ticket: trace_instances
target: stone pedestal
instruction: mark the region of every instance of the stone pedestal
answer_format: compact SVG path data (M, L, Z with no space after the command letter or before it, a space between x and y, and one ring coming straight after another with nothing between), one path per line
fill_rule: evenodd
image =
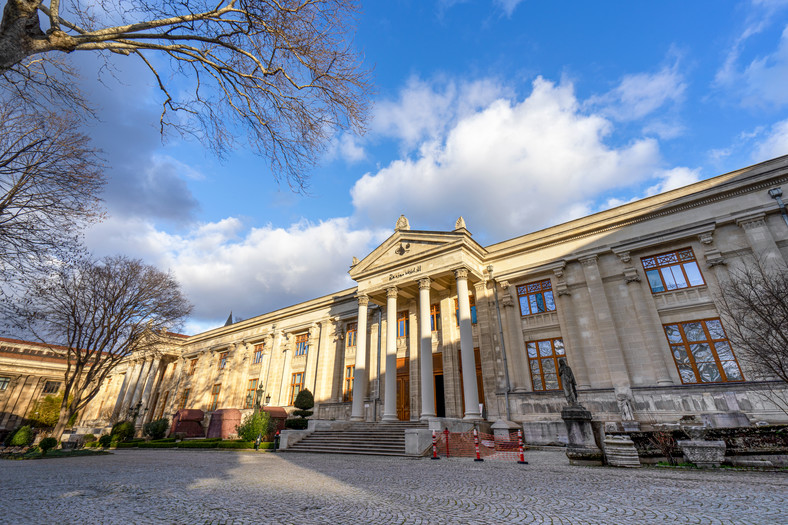
M592 417L590 412L579 404L565 407L561 412L561 416L567 429L568 441L566 453L571 465L602 465L603 454L596 444L591 423Z
M495 441L509 441L513 439L517 439L517 431L522 429L521 425L511 421L501 419L493 423L491 427Z
M641 466L636 448L633 441L629 437L621 435L617 436L613 435L606 435L604 440L605 456L607 462L610 466L639 468Z
M702 468L718 467L724 461L726 446L724 441L716 441L696 440L678 440L677 444L687 460Z

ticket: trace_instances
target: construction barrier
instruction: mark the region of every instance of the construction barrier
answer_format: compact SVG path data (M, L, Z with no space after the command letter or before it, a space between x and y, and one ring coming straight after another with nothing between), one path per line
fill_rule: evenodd
M480 461L486 460L501 461L514 461L526 464L523 453L522 434L511 434L507 437L497 437L491 434L479 432L475 428L467 432L461 433L451 433L447 429L438 434L433 431L433 458L444 457L463 457L474 458Z

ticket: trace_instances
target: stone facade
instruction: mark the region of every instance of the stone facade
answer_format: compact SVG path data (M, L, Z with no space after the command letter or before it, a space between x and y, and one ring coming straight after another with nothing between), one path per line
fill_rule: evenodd
M590 411L595 422L615 423L627 428L678 420L687 415L740 413L750 420L784 422L787 416L760 394L776 385L751 381L726 337L716 298L731 269L755 256L782 265L788 258L788 227L768 190L788 182L788 156L780 158L486 247L476 243L461 217L451 232L417 231L401 216L391 237L361 260L354 258L349 274L358 286L176 341L160 355L134 356L116 370L95 403L92 423L99 424L140 404L141 422L184 407L210 411L222 408L249 409L248 394L261 387L272 406L290 407L298 389L309 388L316 398L315 418L359 421L446 418L516 422L531 443L567 440L560 413L566 404L557 371L557 358L565 356L575 375L580 403Z

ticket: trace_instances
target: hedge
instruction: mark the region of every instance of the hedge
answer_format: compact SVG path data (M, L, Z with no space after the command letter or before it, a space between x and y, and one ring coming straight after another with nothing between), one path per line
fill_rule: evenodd
M156 440L152 440L149 442L154 443L175 443L177 439L173 438L163 438L161 439Z
M250 449L254 448L254 441L223 441L218 443L217 448L228 449Z
M220 441L197 440L192 441L183 441L176 444L176 448L216 448Z
M136 447L141 443L135 442L119 442L114 444L115 448L132 448Z
M153 442L141 443L135 444L139 448L176 448L176 442L155 442L151 441Z

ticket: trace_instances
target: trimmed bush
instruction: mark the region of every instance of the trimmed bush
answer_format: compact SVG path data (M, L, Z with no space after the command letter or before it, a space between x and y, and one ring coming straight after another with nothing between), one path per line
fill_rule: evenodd
M155 440L164 438L169 428L169 420L166 418L162 418L145 424L143 430L145 435L150 437Z
M58 440L52 437L48 437L43 439L39 442L38 446L41 451L42 455L46 455L49 450L55 448L58 444Z
M237 426L236 430L240 438L245 441L255 441L260 434L263 439L267 439L275 430L275 423L267 412L261 411L256 411L245 417L241 425Z
M226 449L254 449L254 441L223 441L218 443L217 448Z
M152 441L150 442L136 443L135 445L139 448L175 448L176 444L174 441L170 442L156 442Z
M193 441L184 441L176 443L176 448L217 448L219 441L195 440Z
M104 434L106 435L103 435L99 438L98 443L101 448L107 448L111 445L112 441L112 437L110 435Z
M99 446L99 442L97 441L92 441L84 444L84 447L87 448L96 448Z
M287 429L302 430L307 429L308 425L308 420L304 419L286 419L285 422L285 428Z
M162 438L164 439L160 439L152 440L151 443L175 443L177 439L173 438Z
M33 441L35 436L30 426L26 425L19 428L14 434L10 442L10 446L29 446Z
M293 415L303 418L307 418L313 414L311 410L314 406L314 398L312 393L307 388L299 392L293 404L298 410L293 411Z
M115 424L112 428L110 435L113 441L121 442L129 439L133 437L135 432L134 424L130 421L123 421Z
M113 442L113 446L117 448L134 448L145 443L133 442Z
M85 444L87 447L87 443L96 442L97 440L96 436L92 433L88 433L83 436L82 439Z

